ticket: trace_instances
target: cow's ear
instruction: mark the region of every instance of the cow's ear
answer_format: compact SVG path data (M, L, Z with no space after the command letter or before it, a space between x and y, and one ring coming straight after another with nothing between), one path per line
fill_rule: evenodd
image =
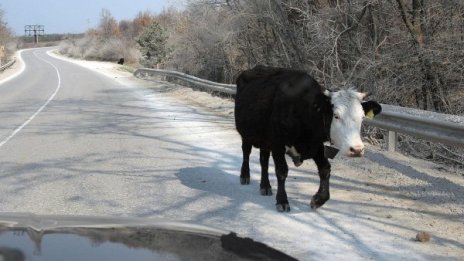
M382 111L382 108L380 104L375 101L367 101L361 103L366 117L371 118L371 119Z

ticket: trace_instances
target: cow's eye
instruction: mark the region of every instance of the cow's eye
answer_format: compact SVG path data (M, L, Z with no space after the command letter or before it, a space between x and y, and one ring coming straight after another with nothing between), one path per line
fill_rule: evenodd
M335 113L334 118L338 120L339 118L340 120L340 116L336 114Z

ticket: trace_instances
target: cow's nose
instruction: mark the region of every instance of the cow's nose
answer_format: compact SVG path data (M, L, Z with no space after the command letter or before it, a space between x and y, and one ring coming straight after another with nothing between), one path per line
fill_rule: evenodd
M360 145L358 145L350 147L350 152L351 156L359 157L363 156L364 152L364 146Z

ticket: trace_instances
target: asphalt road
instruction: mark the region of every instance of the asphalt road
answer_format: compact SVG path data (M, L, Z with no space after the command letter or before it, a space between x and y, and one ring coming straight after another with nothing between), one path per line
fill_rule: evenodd
M260 197L258 188L259 168L256 151L252 156L252 185L240 186L238 177L241 160L240 139L234 128L233 117L222 117L163 92L165 83L144 81L101 74L69 62L49 56L46 49L32 49L21 52L26 68L20 75L0 85L0 212L26 212L38 214L135 217L153 219L184 221L237 232L263 242L303 260L458 260L463 254L463 176L453 176L436 169L435 165L370 148L364 159L336 159L332 161L331 200L318 211L309 209L310 198L317 190L319 181L314 164L308 161L298 169L291 167L287 190L292 211L288 213L276 213L274 197ZM410 240L421 230L432 231L432 241L427 245ZM271 173L270 178L275 191L276 181Z
M52 58L46 54L44 49L24 51L22 55L26 65L25 71L19 76L0 86L0 103L1 119L0 142L2 211L67 214L117 215L134 214L138 216L152 216L157 212L163 212L158 207L165 205L174 198L188 197L188 191L172 190L176 186L161 185L165 183L180 182L175 176L171 178L159 177L162 173L179 171L186 167L197 166L207 163L214 157L227 157L221 154L228 152L214 153L222 146L227 146L227 138L219 144L208 137L219 130L215 125L221 119L195 113L194 109L179 105L175 101L160 97L152 97L142 88L124 86L109 78L70 63ZM215 137L219 138L222 134L218 133Z

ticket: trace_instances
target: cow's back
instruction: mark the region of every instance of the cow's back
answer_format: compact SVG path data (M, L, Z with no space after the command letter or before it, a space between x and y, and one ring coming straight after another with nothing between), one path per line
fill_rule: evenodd
M254 67L256 68L242 72L237 79L237 91L235 99L235 117L236 127L240 135L254 146L259 147L265 146L265 140L268 123L272 109L272 104L275 92L276 84L270 84L269 79L274 72L267 70L267 67Z
M270 136L275 135L293 135L301 132L302 124L301 120L309 113L310 104L316 95L322 91L318 83L305 72L287 69L271 67L258 66L240 74L237 80L237 92L235 100L235 115L236 127L241 136L256 147L269 146L271 142ZM298 124L294 126L291 126L293 122ZM289 128L294 133L288 133Z

